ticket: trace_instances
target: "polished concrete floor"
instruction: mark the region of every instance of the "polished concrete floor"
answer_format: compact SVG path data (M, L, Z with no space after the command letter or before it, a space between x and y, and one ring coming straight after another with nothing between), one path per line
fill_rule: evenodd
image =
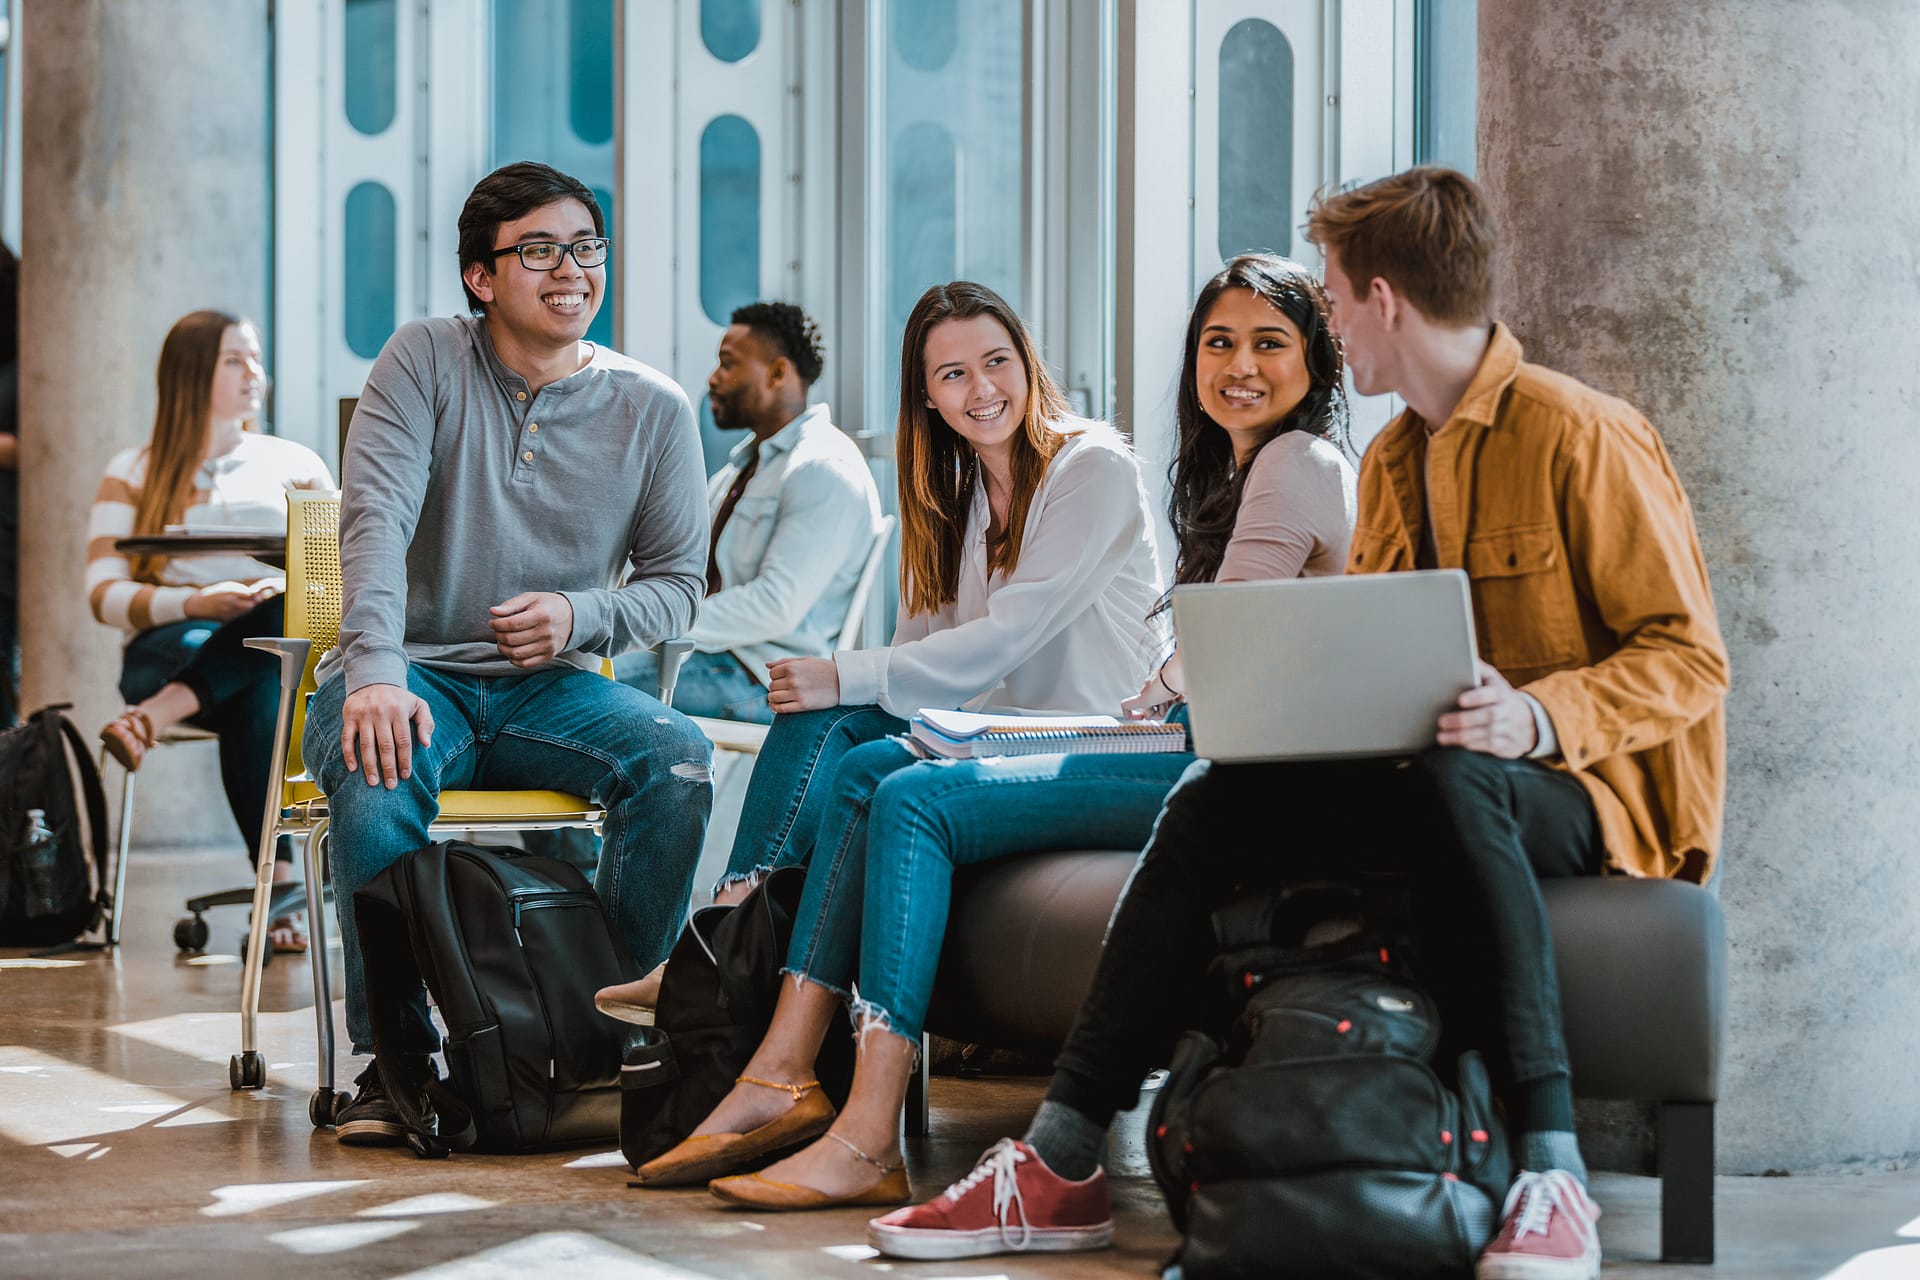
M1138 1155L1137 1140L1116 1142L1118 1246L1098 1254L893 1265L868 1257L861 1210L783 1217L725 1209L701 1191L630 1191L617 1153L592 1151L514 1158L467 1156L424 1163L399 1150L348 1151L309 1127L304 1110L313 1079L311 1004L304 961L276 961L265 975L263 1033L271 1083L259 1093L229 1093L225 1061L237 1044L239 911L216 912L212 954L191 960L176 955L169 935L182 896L235 880L238 853L136 856L130 876L131 913L122 950L45 961L0 951L0 1277L505 1277L556 1275L672 1280L706 1277L850 1277L886 1272L921 1278L1150 1276L1175 1242ZM1920 1173L1719 1181L1721 1261L1715 1269L1656 1265L1658 1186L1649 1179L1604 1175L1596 1180L1609 1277L1871 1280L1920 1277ZM982 1147L1021 1125L1040 1095L1041 1080L937 1080L933 1136L909 1147L915 1188L929 1195L965 1171Z

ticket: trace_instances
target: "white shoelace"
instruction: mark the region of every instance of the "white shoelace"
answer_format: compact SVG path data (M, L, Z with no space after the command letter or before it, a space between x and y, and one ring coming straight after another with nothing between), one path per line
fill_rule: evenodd
M1576 1190L1569 1189L1573 1179L1563 1172L1538 1173L1527 1171L1522 1173L1509 1191L1502 1213L1503 1219L1512 1215L1517 1203L1524 1203L1514 1227L1513 1239L1516 1243L1529 1234L1547 1236L1555 1210L1568 1213L1578 1233L1584 1240L1591 1232Z
M1018 1182L1016 1166L1028 1159L1011 1138L1003 1138L987 1151L968 1175L948 1188L945 1196L955 1204L968 1192L989 1176L993 1177L992 1208L997 1220L1001 1242L1017 1250L1024 1250L1030 1241L1031 1230ZM1017 1207L1019 1216L1017 1237L1008 1230L1009 1210Z

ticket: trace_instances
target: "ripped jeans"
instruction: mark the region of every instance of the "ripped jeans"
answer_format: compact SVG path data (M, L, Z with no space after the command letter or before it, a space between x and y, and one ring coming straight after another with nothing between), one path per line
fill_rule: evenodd
M933 988L957 869L1030 853L1077 848L1137 848L1146 845L1165 797L1194 757L1189 754L1035 756L928 762L883 736L901 723L876 708L840 708L776 719L780 767L761 780L769 758L764 749L745 808L761 824L751 828L743 815L730 877L804 860L809 870L787 958L787 970L846 997L857 979L856 1013L917 1044Z
M711 808L711 745L687 718L636 689L571 666L551 665L524 675L480 678L412 665L407 688L426 702L434 722L430 748L414 745L411 776L391 791L346 771L339 749L346 681L338 676L319 687L309 707L303 746L306 765L330 799L330 858L344 951L348 1029L356 1054L373 1049L362 956L353 909L353 893L402 855L427 845L441 790L552 789L583 796L606 810L604 846L594 885L642 972L664 959L687 914L694 872ZM439 1046L422 991L414 993L403 1052L431 1052Z

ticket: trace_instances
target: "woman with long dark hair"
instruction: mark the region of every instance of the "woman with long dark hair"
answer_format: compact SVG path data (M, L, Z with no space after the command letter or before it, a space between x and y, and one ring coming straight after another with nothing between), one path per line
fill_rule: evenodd
M189 722L219 735L222 780L231 812L253 855L258 854L279 692L277 663L269 656L244 649L245 638L282 634L284 572L251 559L229 555L128 559L114 548L117 538L157 534L178 523L285 530L288 488L334 488L327 466L310 448L254 430L263 403L265 380L258 334L249 320L221 311L202 309L178 320L163 343L157 370L158 397L152 434L145 444L119 452L110 461L91 512L86 584L94 616L127 636L119 689L129 706L100 732L107 751L126 769L135 771L158 738L178 722ZM274 945L295 951L306 944L295 920L274 921ZM275 880L291 879L291 853L282 848Z
M808 1084L826 1024L824 1017L775 1023L735 1090L687 1145L640 1172L673 1182L738 1166L772 1135L791 1142L823 1132L821 1140L761 1174L721 1179L711 1189L722 1198L771 1209L898 1201L905 1193L896 1124L931 994L955 868L1051 848L1143 846L1160 804L1192 756L1067 755L952 762L901 763L875 778L865 837L813 862L788 962L800 981L782 991L782 1008L831 1010L858 979L860 1036L856 1075L846 1110L837 1116ZM1272 256L1239 258L1203 289L1191 321L1178 404L1183 440L1173 468L1172 516L1180 537L1180 581L1340 572L1353 518L1353 470L1329 439L1345 422L1338 351L1326 330L1324 301L1305 270ZM1124 706L1137 714L1172 701L1160 688L1164 666ZM905 749L884 743L847 756L851 767ZM1209 467L1213 490L1190 482L1196 466Z

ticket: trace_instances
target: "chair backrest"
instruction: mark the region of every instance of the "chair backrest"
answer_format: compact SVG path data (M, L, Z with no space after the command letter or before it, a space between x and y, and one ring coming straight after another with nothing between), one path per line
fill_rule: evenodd
M892 534L898 523L896 516L886 514L882 519L850 599L848 612L836 642L836 649L855 649L863 647L866 618L870 596L878 578Z
M294 709L292 729L288 746L288 777L304 773L301 746L308 695L315 689L314 671L320 659L337 644L342 612L342 583L339 559L339 494L295 489L288 496L285 621L288 636L310 640L311 644Z

